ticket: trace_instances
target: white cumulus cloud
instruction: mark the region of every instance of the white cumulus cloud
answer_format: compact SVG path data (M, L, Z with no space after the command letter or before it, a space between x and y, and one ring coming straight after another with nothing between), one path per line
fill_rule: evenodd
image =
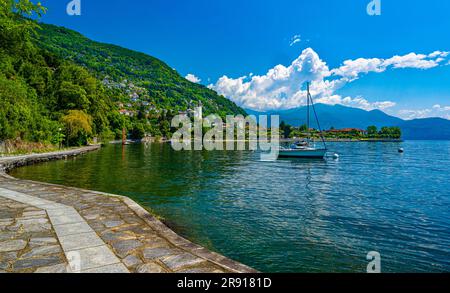
M430 108L420 109L416 109L412 110L408 109L401 110L399 111L399 115L400 117L408 120L413 119L417 119L431 117L439 117L447 119L450 119L450 106L442 106L438 104Z
M317 102L334 105L339 104L369 110L378 109L383 110L395 107L395 103L391 101L381 101L371 102L361 97L344 97L337 95L336 91L351 82L370 72L381 73L390 68L407 68L426 69L438 66L449 56L448 52L437 51L427 55L412 53L387 59L375 58L360 58L353 60L347 60L339 67L331 69L327 65L312 48L307 48L289 66L277 65L263 75L255 75L233 78L226 76L221 77L216 83L208 86L243 107L258 110L288 109L306 105L306 92L303 83L311 81L311 93Z
M332 74L339 76L353 78L357 78L361 73L378 72L382 72L386 69L382 66L383 60L376 58L368 59L360 58L355 60L348 60L344 61L343 65L338 68L332 70Z
M372 103L360 96L355 98L349 97L343 97L339 95L334 95L330 96L325 96L316 100L317 103L320 103L332 105L337 105L337 104L355 108L363 109L368 111L377 109L381 110L385 110L396 106L396 103L390 101L374 102Z
M307 81L315 81L311 90L323 91L332 86L330 83L325 83L323 79L330 75L328 67L312 49L308 48L303 51L301 55L288 66L278 65L271 69L264 75L254 75L249 78L246 76L234 79L226 76L221 77L213 87L217 92L231 99L239 105L257 110L292 108L304 103L305 99L304 91L300 87Z
M429 56L422 54L411 53L403 56L395 56L391 58L384 61L382 66L386 67L392 66L395 68L408 68L427 69L435 67L439 65L439 61L436 59L427 59Z
M411 53L401 56L397 55L387 59L373 58L369 59L361 58L354 60L348 60L344 61L342 66L332 70L333 75L351 78L356 78L361 74L365 74L370 72L374 72L378 73L383 72L390 68L403 68L426 69L434 68L440 65L449 54L449 52L436 51L428 55Z
M428 55L429 58L433 58L440 57L444 58L448 56L450 53L450 52L446 51L436 51Z
M202 80L193 74L190 74L190 73L186 75L185 78L186 79L191 82L196 83L200 83L201 81Z

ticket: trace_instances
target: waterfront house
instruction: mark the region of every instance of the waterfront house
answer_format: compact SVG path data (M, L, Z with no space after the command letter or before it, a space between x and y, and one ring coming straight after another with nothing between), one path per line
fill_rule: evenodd
M119 110L119 112L121 115L130 116L128 117L132 117L136 114L134 113L136 112L128 110L124 109L120 109L122 110Z

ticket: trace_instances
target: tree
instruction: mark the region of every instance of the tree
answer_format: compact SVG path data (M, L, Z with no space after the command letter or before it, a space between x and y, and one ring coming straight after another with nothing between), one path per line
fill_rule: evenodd
M280 124L279 128L280 130L280 135L284 137L285 138L289 138L292 132L292 127L288 124L286 124L283 120Z
M160 129L161 133L164 137L169 138L171 137L171 127L169 121L165 120L163 120L160 125Z
M0 38L3 46L7 51L22 54L27 52L31 45L30 41L31 35L35 33L35 29L39 27L35 21L22 17L25 16L31 16L36 15L39 17L47 10L39 3L35 4L28 0L0 0Z
M146 133L145 128L145 124L141 122L137 122L139 123L135 123L133 128L131 131L131 138L134 139L140 139L144 138Z
M379 133L381 137L386 138L392 137L391 136L391 129L388 127L382 127Z
M299 129L300 132L307 132L308 130L308 128L306 124L304 124L300 126Z
M400 127L391 127L390 130L391 138L398 139L400 139L402 135L402 133Z
M92 117L83 111L77 110L69 110L67 116L66 114L60 121L64 124L67 135L67 140L66 142L70 145L78 145L78 146L87 144L88 140L92 135Z
M376 126L369 126L367 129L368 136L371 137L376 137L378 134L378 130Z
M402 130L398 127L382 127L380 132L379 133L380 136L384 138L400 139L402 134L401 131Z
M87 97L86 90L80 86L72 83L68 81L63 81L61 84L59 89L57 93L58 103L58 109L72 109L87 110L90 103Z
M65 134L62 132L63 130L62 128L58 128L53 137L52 138L52 144L57 145L60 149L63 143L65 138Z

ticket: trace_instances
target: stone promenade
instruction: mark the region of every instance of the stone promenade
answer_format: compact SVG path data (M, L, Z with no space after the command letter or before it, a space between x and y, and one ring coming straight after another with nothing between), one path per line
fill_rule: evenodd
M10 158L0 158L0 272L14 272L59 273L70 272L93 273L194 273L257 272L247 266L210 251L179 236L129 198L110 194L12 178L4 172L20 166L56 159L61 159L96 150L98 146L93 146L70 151Z

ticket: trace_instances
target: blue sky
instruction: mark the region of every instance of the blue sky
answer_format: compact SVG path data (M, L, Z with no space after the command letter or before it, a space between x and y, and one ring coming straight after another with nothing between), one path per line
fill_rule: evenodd
M67 16L66 7L69 0L41 0L50 9L42 21L74 29L95 40L119 45L147 53L164 61L184 76L191 74L196 76L203 85L210 85L220 93L246 107L261 109L294 107L302 103L303 89L298 87L298 83L308 79L317 82L313 92L319 101L330 103L339 103L367 109L379 108L389 113L406 118L437 116L450 118L450 66L446 65L450 59L446 52L450 50L450 0L381 0L381 16L369 16L365 9L370 0L280 0L276 1L260 0L193 0L188 1L172 0L81 0L82 16ZM342 67L346 60L360 60L351 64L351 72ZM340 81L333 84L329 81Z

